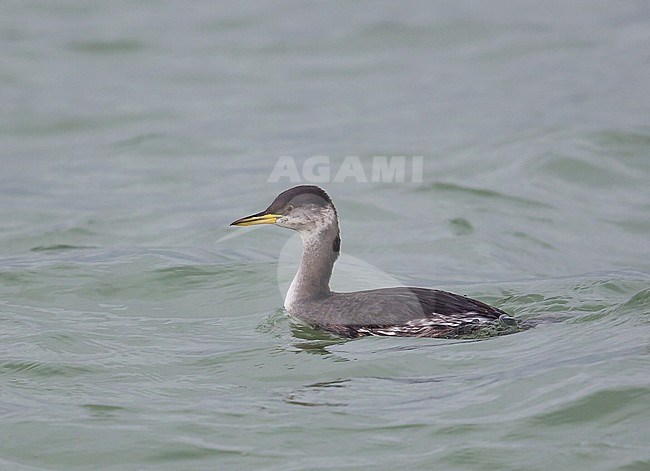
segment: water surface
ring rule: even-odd
[[[303,3],[294,1],[177,3],[71,1],[4,2],[0,25],[3,59],[0,85],[0,469],[181,469],[643,469],[649,468],[650,338],[650,94],[650,8],[646,2],[408,2]],[[532,330],[482,341],[374,338],[346,341],[292,326],[280,307],[297,251],[288,232],[270,226],[257,230],[228,228],[230,221],[262,209],[292,181],[267,182],[279,156],[293,156],[298,165],[315,155],[327,155],[334,170],[349,156],[424,156],[423,182],[325,183],[342,217],[343,254],[332,284],[341,290],[401,284],[443,288],[482,299],[525,319],[548,319]]]

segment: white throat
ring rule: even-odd
[[[324,296],[330,293],[329,283],[334,263],[338,257],[339,244],[340,244],[338,223],[335,211],[326,211],[322,219],[308,229],[298,230],[302,240],[303,252],[299,268],[290,286],[285,298],[284,307],[290,312],[297,303]]]

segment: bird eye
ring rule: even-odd
[[[293,211],[294,207],[291,205],[287,205],[284,212],[287,213],[291,213],[289,212]]]

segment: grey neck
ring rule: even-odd
[[[303,252],[300,265],[287,294],[285,301],[285,308],[290,309],[292,304],[301,301],[307,301],[320,298],[330,294],[329,282],[332,274],[333,266],[339,255],[340,242],[338,221],[335,219],[319,230],[300,232],[303,244]]]

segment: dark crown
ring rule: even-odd
[[[321,206],[333,205],[332,201],[328,194],[320,187],[313,185],[300,185],[286,190],[278,195],[268,208],[267,211],[271,213],[282,210],[286,205],[291,204],[296,207],[310,204],[314,204]]]

